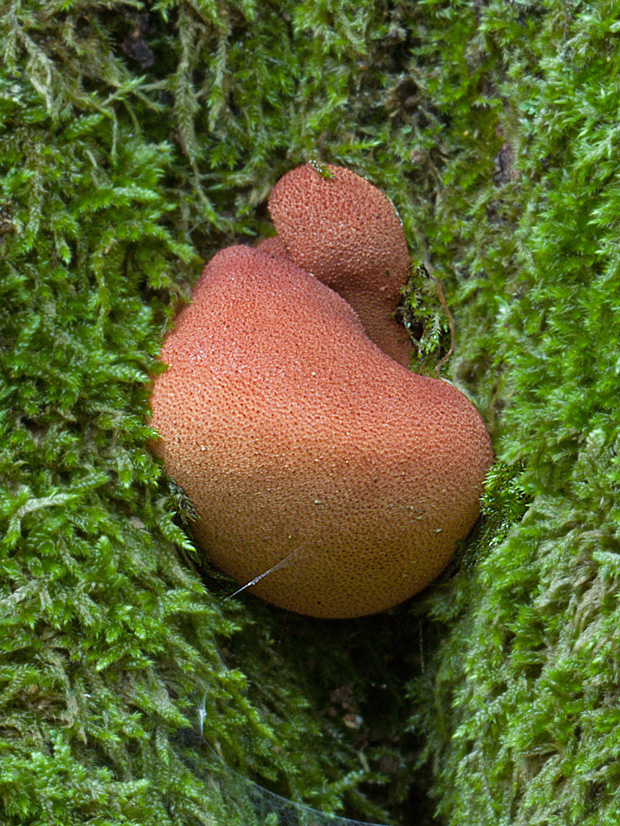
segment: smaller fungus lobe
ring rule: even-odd
[[[409,258],[406,241],[399,219],[391,203],[383,193],[363,178],[344,168],[332,165],[324,165],[331,177],[318,174],[310,163],[289,172],[278,181],[269,198],[269,210],[279,236],[292,261],[340,294],[357,312],[368,336],[389,355],[404,366],[408,366],[412,348],[405,330],[393,317],[410,272]]]

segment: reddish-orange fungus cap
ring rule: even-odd
[[[278,181],[269,197],[269,210],[278,234],[294,262],[340,294],[357,312],[369,337],[389,355],[404,366],[409,366],[411,347],[405,328],[392,317],[410,273],[409,258],[405,236],[399,219],[391,203],[382,192],[365,179],[347,169],[332,165],[324,165],[328,175],[318,172],[312,164],[306,164],[289,172]]]
[[[249,591],[278,606],[318,617],[354,617],[376,612],[401,602],[429,584],[451,559],[457,541],[465,537],[478,516],[483,481],[493,458],[490,441],[481,419],[467,399],[450,384],[410,373],[370,342],[352,308],[332,290],[276,252],[233,247],[216,254],[196,286],[191,304],[182,311],[160,354],[169,369],[154,380],[152,423],[162,437],[156,447],[170,475],[191,498],[197,515],[196,536],[211,561],[243,585],[269,572]]]

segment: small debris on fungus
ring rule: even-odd
[[[403,354],[388,338],[393,326],[383,323],[383,341],[373,342],[362,310],[374,303],[384,313],[389,302],[375,294],[389,268],[391,283],[401,284],[409,269],[403,232],[388,200],[361,178],[332,166],[333,179],[324,179],[307,166],[276,186],[270,204],[279,235],[254,249],[238,245],[221,251],[209,263],[163,346],[160,358],[169,368],[154,379],[151,422],[161,436],[153,445],[173,480],[184,490],[194,506],[194,533],[209,561],[236,580],[244,590],[285,609],[319,617],[342,618],[371,614],[398,604],[427,586],[444,568],[477,519],[484,478],[493,460],[490,440],[480,416],[466,398],[448,382],[416,375],[388,353]],[[357,202],[348,210],[329,206],[325,193],[307,182],[309,174],[317,186],[355,187]],[[358,282],[349,297],[367,296],[355,309],[345,300],[347,283]],[[320,224],[321,249],[313,249],[314,223]],[[368,279],[364,294],[360,270]],[[359,209],[373,220],[361,221]],[[298,199],[311,201],[301,209]]]

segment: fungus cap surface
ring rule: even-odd
[[[392,204],[382,192],[364,178],[347,169],[333,165],[325,165],[331,177],[322,176],[310,163],[290,171],[277,182],[269,198],[269,210],[277,232],[293,261],[337,292],[356,310],[369,337],[390,356],[407,367],[412,349],[406,331],[393,317],[410,272],[409,258],[406,241],[400,221]]]
[[[425,587],[442,570],[478,516],[483,481],[493,456],[483,421],[466,398],[449,384],[411,374],[369,341],[355,313],[338,295],[284,257],[234,246],[217,254],[195,287],[192,303],[182,312],[164,344],[161,357],[169,369],[156,378],[152,397],[153,425],[162,436],[156,447],[170,475],[187,492],[197,512],[196,537],[211,561],[243,585],[273,569],[250,592],[284,608],[318,617],[350,617],[373,613],[396,604]]]

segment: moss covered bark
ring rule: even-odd
[[[425,699],[416,721],[431,735],[427,745],[435,766],[439,811],[448,824],[612,824],[618,819],[617,671],[618,575],[617,371],[619,262],[617,247],[618,181],[617,138],[618,5],[613,3],[462,4],[471,34],[463,38],[465,58],[481,69],[480,86],[490,98],[482,116],[502,146],[485,178],[476,178],[476,137],[484,138],[473,105],[444,111],[443,140],[449,147],[433,216],[447,245],[436,249],[447,267],[462,268],[466,278],[455,285],[463,338],[457,377],[476,381],[481,402],[496,409],[499,457],[524,466],[518,486],[533,499],[524,520],[487,554],[473,576],[464,576],[429,597],[425,607],[450,627],[431,679],[415,685]],[[448,61],[438,61],[439,71],[432,73],[434,101],[458,97]],[[443,18],[444,37],[468,25],[455,15]],[[448,7],[432,3],[438,25]]]
[[[618,144],[620,7],[614,2],[479,0],[401,2],[103,2],[14,0],[0,4],[0,439],[2,540],[0,546],[0,820],[9,824],[182,824],[247,822],[248,812],[231,800],[217,752],[242,773],[290,798],[387,822],[431,822],[422,794],[431,791],[441,824],[613,824],[618,804],[618,463]],[[483,524],[470,543],[463,571],[416,602],[380,617],[337,625],[291,618],[252,601],[225,600],[215,579],[200,579],[179,513],[183,506],[147,450],[148,385],[163,333],[209,255],[223,245],[268,233],[264,198],[280,174],[310,156],[350,166],[387,191],[401,213],[415,266],[410,295],[421,370],[432,371],[450,346],[449,324],[431,274],[439,278],[456,324],[455,352],[441,370],[476,401],[495,439],[501,464],[489,482]],[[213,752],[200,746],[196,725],[199,707]]]

